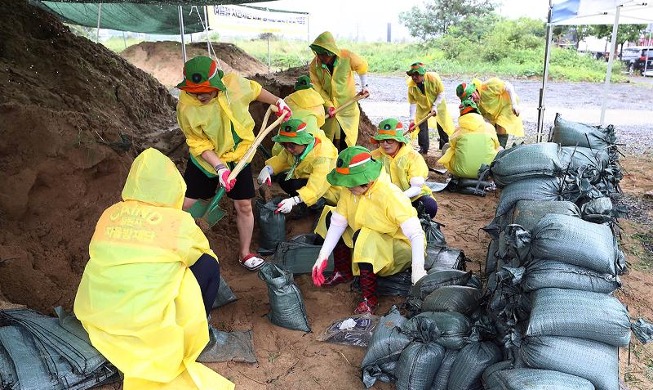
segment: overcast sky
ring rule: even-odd
[[[369,41],[386,40],[387,24],[391,22],[393,40],[401,39],[409,36],[408,31],[398,22],[398,14],[415,6],[423,5],[425,0],[398,0],[394,1],[356,0],[330,0],[325,2],[312,0],[280,0],[276,1],[252,4],[258,6],[263,6],[276,9],[310,12],[309,33],[312,38],[326,30],[331,31],[339,39],[357,39],[361,41]],[[548,0],[495,0],[500,5],[498,13],[511,19],[523,16],[546,20],[548,7]]]

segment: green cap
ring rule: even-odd
[[[184,66],[183,72],[184,80],[177,85],[177,88],[193,93],[201,93],[210,92],[214,90],[227,90],[221,79],[224,74],[218,67],[217,62],[206,56],[198,56],[187,61]]]
[[[377,133],[373,137],[371,141],[374,143],[380,143],[377,141],[388,139],[392,139],[405,144],[410,143],[410,140],[405,136],[404,131],[403,124],[395,118],[389,118],[380,122],[377,128]]]
[[[381,162],[373,159],[369,150],[362,146],[351,146],[340,152],[336,163],[336,167],[327,175],[327,179],[330,184],[336,186],[343,186],[349,188],[366,184],[378,178],[383,166]]]
[[[308,132],[306,124],[301,119],[291,119],[281,124],[277,135],[271,138],[273,141],[279,143],[287,142],[302,145],[307,145],[314,141],[314,136]]]
[[[411,75],[415,73],[419,74],[420,75],[424,75],[426,72],[426,70],[423,63],[421,62],[416,62],[414,63],[413,63],[408,71],[406,71],[406,74],[410,76]]]
[[[303,75],[298,78],[294,86],[294,91],[308,89],[313,87],[313,84],[312,84],[309,76]]]

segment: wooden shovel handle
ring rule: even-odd
[[[333,113],[334,116],[339,112],[350,105],[355,103],[369,96],[369,93],[364,95],[359,93],[352,98],[347,101],[343,104],[335,109]]]
[[[416,122],[411,131],[410,129],[407,133],[409,133],[413,131],[419,127],[419,126],[430,118],[434,116],[435,115],[431,112],[424,117],[417,122]]]

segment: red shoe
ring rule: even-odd
[[[370,304],[367,299],[363,299],[358,305],[353,313],[358,314],[374,314],[374,312],[377,306],[377,304]]]
[[[348,282],[352,280],[354,278],[351,276],[346,276],[342,273],[338,271],[334,271],[324,282],[321,287],[332,287],[339,284]]]

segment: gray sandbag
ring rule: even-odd
[[[509,212],[519,200],[550,201],[563,200],[562,195],[562,183],[561,179],[553,177],[535,177],[518,181],[507,186],[501,191],[501,195],[497,206],[495,216],[499,217]]]
[[[225,362],[229,361],[251,363],[256,363],[257,359],[254,350],[252,332],[251,330],[245,331],[236,331],[228,332],[220,331],[209,325],[209,342],[196,360],[202,363]]]
[[[446,350],[445,355],[442,361],[434,379],[431,386],[430,390],[446,390],[447,388],[452,369],[453,364],[455,361],[459,352],[458,350]]]
[[[581,211],[582,219],[594,223],[605,223],[614,221],[618,213],[614,210],[611,198],[609,197],[605,196],[589,200],[581,206]]]
[[[284,198],[276,197],[267,202],[261,198],[257,198],[255,202],[255,208],[256,224],[259,229],[259,236],[258,240],[259,246],[258,252],[265,255],[271,254],[275,252],[278,244],[285,241],[286,236],[285,217],[285,213],[275,213],[278,204]]]
[[[550,336],[541,336],[539,337],[528,337],[523,340],[519,349],[519,358],[527,367],[558,371],[587,379],[599,390],[619,390],[619,374],[618,347],[591,340],[570,337]]]
[[[311,330],[309,325],[301,292],[294,282],[293,274],[280,268],[274,264],[266,262],[258,271],[258,275],[260,279],[266,282],[268,289],[268,295],[270,303],[270,311],[267,316],[273,324],[289,329],[310,332]]]
[[[400,357],[397,365],[396,374],[397,379],[396,386],[396,390],[429,390],[445,355],[445,348],[440,345],[433,343],[422,343],[417,341],[413,341],[403,350]]]
[[[413,339],[424,343],[433,342],[437,343],[450,350],[459,350],[467,343],[472,329],[469,319],[463,314],[455,312],[423,312],[405,321],[401,326],[401,332]]]
[[[492,239],[488,244],[486,255],[485,268],[485,275],[489,275],[497,270],[500,258],[499,257],[499,239]]]
[[[45,361],[42,358],[30,334],[18,326],[2,326],[0,329],[0,344],[4,346],[9,358],[13,365],[16,374],[10,377],[16,378],[16,382],[3,384],[3,388],[16,389],[36,390],[47,389],[56,389],[60,387],[56,377],[52,376]],[[5,379],[3,376],[3,383]]]
[[[600,273],[616,275],[619,252],[615,237],[610,227],[589,222],[574,217],[563,215],[548,214],[539,221],[532,231],[530,247],[531,255],[534,259],[556,260],[590,269]]]
[[[605,294],[578,290],[548,288],[538,290],[531,293],[532,308],[526,334],[528,336],[560,336],[581,338],[598,341],[613,346],[627,346],[630,340],[630,325],[628,312],[623,305],[617,298]]]
[[[595,390],[594,385],[586,379],[557,371],[527,368],[510,369],[497,371],[490,375],[488,381],[493,384],[490,386],[486,386],[486,390]]]
[[[548,214],[558,214],[572,216],[580,218],[581,213],[577,205],[572,202],[563,200],[559,201],[550,201],[546,202],[529,200],[519,200],[515,205],[510,216],[510,224],[516,224],[521,226],[526,230],[531,231],[541,218]]]
[[[220,282],[217,294],[214,301],[212,305],[212,309],[215,309],[237,300],[237,298],[221,274],[220,275]]]
[[[435,270],[452,269],[465,270],[466,266],[466,258],[463,251],[459,249],[450,248],[445,246],[427,246],[425,258],[425,269],[428,271]]]
[[[440,228],[441,225],[437,222],[431,219],[430,215],[423,211],[418,212],[420,222],[423,230],[424,230],[426,243],[428,247],[446,247],[446,240]],[[418,207],[423,208],[421,205]]]
[[[482,381],[484,389],[495,388],[501,390],[500,382],[496,381],[494,374],[500,371],[512,369],[514,368],[514,364],[513,360],[503,360],[505,361],[500,361],[489,366],[485,369],[482,375]]]
[[[400,331],[400,326],[407,320],[399,312],[396,306],[393,306],[387,314],[379,319],[379,323],[374,330],[366,352],[361,363],[362,371],[362,380],[366,388],[373,386],[377,379],[386,382],[391,382],[395,380],[395,375],[394,366],[389,364],[398,361],[402,351],[412,340]]]
[[[464,286],[444,286],[437,289],[427,296],[422,303],[421,308],[422,312],[431,311],[441,311],[456,312],[464,314],[472,313],[479,307],[480,303],[479,301],[483,294],[483,291],[477,288]]]
[[[502,360],[502,353],[498,346],[493,343],[488,341],[476,342],[467,345],[460,350],[454,363],[453,364],[447,389],[450,390],[465,390],[476,389],[483,390],[482,379],[482,374],[489,366]]]
[[[467,272],[455,269],[443,270],[433,269],[435,270],[429,272],[426,276],[422,278],[410,288],[409,297],[423,299],[438,288],[450,285],[467,285],[472,275],[471,271]]]
[[[607,168],[610,162],[610,154],[604,149],[593,149],[585,147],[567,146],[560,147],[559,159],[564,170],[570,172],[581,170],[586,171],[589,169],[595,170],[598,175],[597,179],[600,178],[600,172]]]
[[[322,246],[315,244],[318,235],[313,233],[309,233],[293,237],[287,241],[280,242],[277,247],[271,262],[294,274],[304,274],[312,272],[312,268]],[[328,258],[326,272],[332,272],[334,268],[333,254],[330,254]]]
[[[520,284],[524,292],[529,292],[545,288],[552,288],[571,289],[595,292],[600,293],[609,294],[622,286],[618,276],[607,274],[602,274],[589,269],[557,261],[541,260],[536,260],[526,265],[525,271],[521,279]]]
[[[377,294],[381,296],[408,296],[412,286],[411,269],[409,268],[401,272],[396,273],[392,275],[381,277],[377,277]]]
[[[491,174],[497,186],[501,188],[517,181],[532,177],[551,176],[559,176],[562,171],[562,166],[559,159],[559,145],[555,143],[537,143],[535,144],[524,144],[500,151],[495,157],[490,166]]]
[[[554,120],[554,125],[551,129],[548,141],[557,143],[563,146],[575,146],[586,147],[594,149],[605,149],[615,145],[616,141],[616,135],[614,127],[611,124],[606,127],[599,127],[563,119],[558,112]]]

